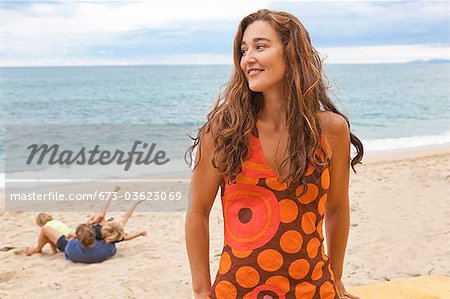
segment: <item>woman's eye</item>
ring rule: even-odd
[[[247,51],[247,49],[241,49],[241,54],[244,55],[245,55],[245,54]]]
[[[257,45],[256,48],[257,49],[265,48],[265,45]]]

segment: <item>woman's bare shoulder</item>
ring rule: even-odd
[[[336,113],[329,111],[319,111],[317,114],[319,118],[320,124],[322,128],[322,129],[327,131],[327,133],[331,133],[341,129],[343,125],[347,125],[347,123],[344,117]]]
[[[319,119],[325,141],[326,146],[329,151],[329,155],[331,158],[334,149],[340,148],[342,142],[346,142],[343,139],[343,135],[349,134],[348,131],[348,126],[347,122],[344,117],[336,113],[329,111],[321,111],[317,114]]]

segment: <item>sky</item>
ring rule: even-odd
[[[239,22],[243,17],[261,8],[286,11],[296,16],[308,30],[313,44],[327,63],[398,63],[421,60],[440,59],[450,60],[450,18],[448,1],[290,1],[206,1],[6,1],[0,0],[0,66],[106,65],[165,64],[231,64],[233,39]]]

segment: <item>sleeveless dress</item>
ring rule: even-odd
[[[277,173],[271,168],[264,158],[258,137],[249,134],[249,151],[247,159],[243,163],[241,172],[236,179],[236,183],[230,184],[223,182],[221,197],[223,211],[225,244],[223,249],[218,271],[208,298],[229,299],[241,298],[248,299],[274,299],[293,298],[310,299],[314,298],[327,299],[339,299],[337,291],[334,286],[334,275],[324,248],[323,223],[325,207],[330,180],[330,174],[328,165],[321,173],[310,162],[304,177],[307,184],[307,191],[303,192],[303,185],[289,186],[283,182],[279,182]],[[329,160],[324,141],[322,136],[321,145],[326,155],[318,150],[317,155],[321,161]]]

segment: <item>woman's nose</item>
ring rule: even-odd
[[[254,54],[254,52],[249,50],[246,53],[245,57],[244,55],[244,61],[247,63],[251,63],[256,61]]]

